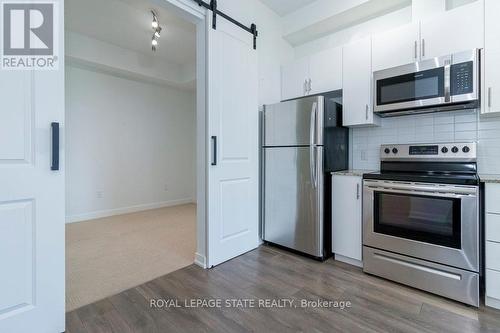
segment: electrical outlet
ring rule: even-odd
[[[97,191],[96,193],[96,197],[99,199],[103,198],[103,191]]]

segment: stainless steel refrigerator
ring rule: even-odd
[[[325,180],[330,179],[329,172],[347,168],[348,129],[341,127],[341,110],[333,98],[322,96],[314,96],[265,106],[263,114],[262,127],[262,237],[264,241],[298,251],[323,260],[331,250],[331,223],[327,217],[331,205],[328,201],[330,186]]]

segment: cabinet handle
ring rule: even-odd
[[[488,87],[488,107],[491,108],[492,98],[492,88],[490,87]]]
[[[360,183],[356,184],[356,197],[358,201],[360,198],[360,184],[358,184]]]
[[[418,57],[418,44],[417,40],[415,40],[414,45],[414,58],[417,59]]]
[[[365,106],[365,119],[368,120],[369,116],[369,107],[367,103]]]
[[[303,85],[303,94],[304,96],[307,95],[307,79],[305,79]]]
[[[308,83],[308,92],[309,94],[312,90],[312,79],[309,78]]]
[[[421,44],[422,50],[422,57],[425,57],[425,39],[422,39],[422,46]]]

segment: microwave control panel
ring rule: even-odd
[[[468,62],[465,62],[456,64],[452,64],[450,69],[451,81],[451,95],[459,95],[468,94],[473,92],[473,71],[474,69],[472,60]]]

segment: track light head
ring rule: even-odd
[[[158,16],[155,11],[152,10],[151,12],[153,16],[152,24],[152,28],[155,29],[157,29],[159,27],[159,23]]]
[[[159,27],[155,30],[154,35],[156,38],[160,38],[162,28],[160,27]]]

